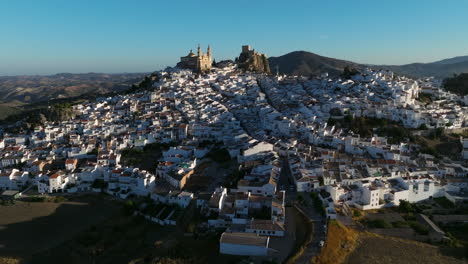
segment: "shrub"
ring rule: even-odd
[[[421,130],[427,130],[428,128],[426,124],[421,124],[418,129]]]
[[[399,200],[400,203],[398,207],[398,211],[402,213],[407,213],[414,212],[414,208],[412,204],[410,202],[403,200]]]
[[[455,207],[454,203],[449,200],[445,197],[438,197],[433,199],[441,206],[446,209],[450,209]]]
[[[322,216],[324,216],[326,215],[325,208],[320,198],[319,198],[317,193],[311,191],[310,196],[312,198],[314,207],[317,211],[321,213]]]
[[[373,228],[390,228],[393,226],[385,220],[383,219],[377,219],[375,220],[368,220],[367,223],[366,223],[368,227]]]
[[[356,68],[350,66],[346,66],[343,71],[341,75],[342,78],[347,79],[351,79],[351,77],[360,73]]]
[[[432,102],[432,95],[430,94],[424,93],[420,93],[417,99],[417,100],[422,102],[423,103],[427,104]]]
[[[53,198],[52,201],[56,203],[58,203],[65,202],[67,199],[65,197],[61,196],[57,196]]]
[[[392,222],[392,226],[395,228],[401,228],[408,227],[408,223],[404,221],[394,221],[396,222]]]
[[[45,197],[41,197],[35,196],[36,197],[31,197],[27,200],[30,202],[45,202],[46,198]]]
[[[136,204],[131,200],[126,200],[124,204],[122,209],[122,213],[126,216],[129,216],[133,214],[133,213],[136,209]]]
[[[438,127],[440,128],[436,128],[435,130],[430,133],[429,138],[433,139],[437,139],[441,138],[444,134],[445,133],[445,129],[442,127]]]
[[[414,214],[413,213],[409,213],[403,216],[403,218],[407,221],[414,221],[416,218]]]
[[[361,217],[362,216],[362,212],[359,210],[353,210],[353,217]]]
[[[428,228],[427,228],[421,224],[417,222],[413,221],[409,223],[409,225],[415,232],[421,235],[427,235],[429,232]]]
[[[297,200],[300,202],[302,202],[304,199],[300,193],[297,197]]]
[[[433,156],[437,156],[437,152],[435,148],[433,147],[423,147],[420,149],[420,153],[432,155]]]
[[[126,157],[134,155],[142,154],[143,152],[143,150],[142,149],[134,148],[126,148],[121,150],[121,155],[124,157]]]
[[[103,188],[107,187],[108,183],[103,181],[104,180],[96,179],[93,183],[91,187],[94,188]]]

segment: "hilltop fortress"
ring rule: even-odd
[[[242,45],[242,51],[239,57],[236,62],[238,63],[239,68],[245,71],[256,72],[261,73],[265,73],[269,74],[270,72],[269,62],[268,61],[266,55],[255,51],[250,45]]]

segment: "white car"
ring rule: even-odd
[[[324,242],[322,239],[319,243],[319,246],[322,247],[324,246]]]

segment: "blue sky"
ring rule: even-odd
[[[131,0],[39,0],[6,0],[0,2],[0,75],[27,74],[51,74],[61,72],[131,72],[151,71],[175,65],[179,58],[200,43],[205,49],[207,44],[211,44],[215,60],[232,59],[240,53],[241,44],[250,44],[257,50],[271,56],[278,56],[296,50],[304,50],[327,56],[364,63],[381,64],[402,64],[414,62],[428,62],[456,56],[468,55],[468,0],[409,0],[403,1],[327,0],[282,1],[266,0],[207,1],[199,0],[145,1]]]

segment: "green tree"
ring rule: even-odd
[[[398,210],[403,213],[409,213],[414,211],[414,209],[411,203],[405,200],[399,200],[400,203],[398,207]]]
[[[361,73],[357,70],[357,69],[350,66],[345,66],[345,67],[341,76],[344,79],[349,79],[353,76]]]
[[[427,130],[428,128],[426,124],[421,124],[418,129],[421,130]]]
[[[468,94],[468,73],[462,73],[458,75],[454,74],[453,78],[448,78],[443,81],[443,84],[444,88],[451,92],[455,93],[459,95],[463,96]]]

